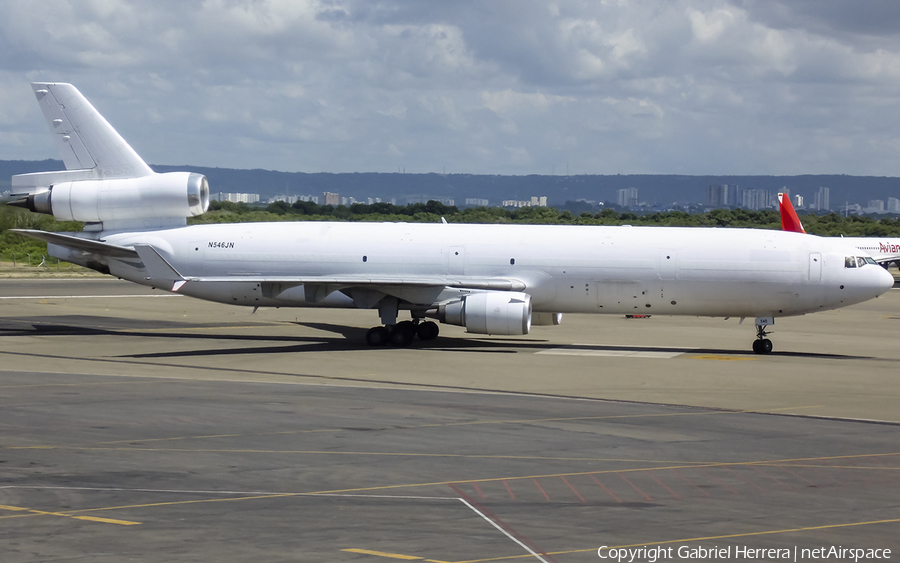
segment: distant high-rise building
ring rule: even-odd
[[[723,185],[712,185],[708,186],[707,197],[707,205],[713,208],[734,207],[743,205],[741,188],[737,185],[721,184]]]
[[[227,201],[235,203],[252,203],[259,202],[260,198],[259,194],[241,193],[231,193],[219,192],[215,194],[211,194],[211,200]]]
[[[884,200],[869,200],[865,212],[870,213],[882,213],[885,211]]]
[[[622,207],[634,207],[638,206],[638,189],[633,187],[632,188],[620,189],[617,192],[617,204]]]
[[[340,205],[340,197],[338,193],[324,192],[323,197],[324,195],[324,205],[329,205],[336,206]]]
[[[814,195],[813,198],[813,203],[811,207],[813,209],[822,211],[826,211],[830,210],[830,189],[826,187],[820,187]]]
[[[793,198],[793,203],[795,208],[802,208],[804,204],[804,199],[802,195],[798,194],[796,194]]]
[[[770,207],[770,193],[768,190],[751,188],[743,190],[741,195],[740,206],[745,209],[756,211]]]
[[[887,201],[886,210],[889,213],[900,213],[900,199],[891,197],[889,197]]]
[[[486,207],[489,205],[489,201],[487,199],[479,198],[465,198],[465,206]]]

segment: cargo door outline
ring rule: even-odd
[[[452,275],[454,274],[461,275],[465,274],[465,248],[462,246],[450,246],[448,253],[448,273]]]
[[[822,280],[822,259],[820,253],[809,253],[809,281],[818,282]]]

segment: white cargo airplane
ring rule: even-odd
[[[186,219],[208,210],[209,190],[205,176],[187,172],[155,174],[72,84],[36,83],[33,88],[68,170],[13,176],[14,205],[86,224],[84,232],[68,233],[16,230],[22,234],[48,242],[50,255],[141,284],[217,302],[257,307],[308,306],[377,309],[382,324],[367,331],[368,345],[408,345],[414,337],[429,341],[438,335],[438,325],[427,318],[465,327],[471,334],[526,335],[534,324],[558,324],[563,313],[589,313],[756,317],[755,353],[769,353],[773,348],[766,329],[778,317],[835,309],[878,297],[894,284],[890,274],[863,259],[863,267],[848,268],[846,258],[862,254],[843,241],[774,230],[701,228],[311,222],[186,225]],[[399,311],[408,311],[412,320],[398,322]]]

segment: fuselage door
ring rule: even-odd
[[[822,280],[822,258],[820,253],[810,253],[809,258],[809,281],[817,282]]]
[[[676,251],[664,249],[660,251],[659,258],[659,275],[661,280],[676,280],[678,265]]]
[[[464,247],[460,246],[452,246],[449,248],[448,267],[448,273],[452,275],[455,274],[461,275],[465,273],[465,256]]]

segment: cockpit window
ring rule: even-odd
[[[877,264],[872,257],[852,256],[846,256],[845,259],[845,268],[855,268],[862,267],[868,264]]]

